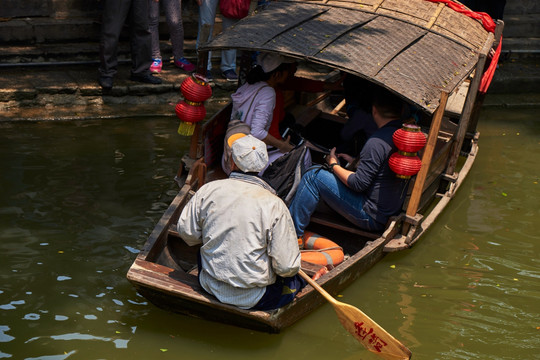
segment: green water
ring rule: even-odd
[[[177,189],[173,179],[180,157],[188,148],[188,141],[176,134],[176,120],[159,118],[75,122],[0,123],[0,359],[277,359],[378,359],[365,350],[342,328],[330,306],[326,305],[281,334],[270,335],[168,313],[153,306],[137,294],[125,278],[126,272]],[[413,351],[413,359],[538,359],[540,347],[540,269],[539,214],[540,124],[536,109],[485,109],[480,124],[480,150],[477,162],[454,200],[428,233],[413,249],[389,255],[345,291],[339,299],[360,308]]]

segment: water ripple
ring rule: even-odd
[[[27,344],[36,341],[49,338],[53,340],[60,341],[72,341],[76,340],[89,341],[95,341],[110,342],[114,343],[116,348],[126,348],[129,341],[129,339],[111,338],[107,337],[95,336],[90,334],[72,333],[65,333],[67,334],[44,336],[34,337],[29,339],[24,342]]]

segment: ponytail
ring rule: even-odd
[[[246,79],[247,83],[252,84],[254,84],[261,81],[266,81],[270,79],[271,73],[265,73],[260,65],[255,65],[250,71],[247,75]]]

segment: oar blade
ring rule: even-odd
[[[354,306],[336,301],[333,305],[336,312],[341,323],[349,333],[350,333],[369,350],[375,353],[385,359],[393,360],[398,359],[410,359],[411,355],[411,351],[386,331],[360,310]]]

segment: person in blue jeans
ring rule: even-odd
[[[201,42],[205,43],[211,40],[212,38],[213,27],[215,23],[216,14],[219,0],[197,0],[199,7],[199,16],[198,33],[196,43],[197,50]],[[220,66],[223,77],[229,81],[234,82],[238,81],[238,77],[236,71],[236,49],[221,50],[221,64]],[[233,19],[222,16],[222,26],[224,30],[235,24],[240,19]],[[201,30],[203,25],[211,25],[211,29],[207,39],[201,39]],[[210,82],[213,79],[211,71],[212,67],[211,60],[211,52],[208,54],[207,77]]]
[[[348,170],[340,165],[339,157],[351,163],[354,158],[345,154],[336,154],[336,148],[332,149],[330,154],[326,157],[327,167],[312,168],[304,174],[294,198],[289,207],[298,237],[302,237],[312,215],[320,201],[324,201],[329,207],[360,228],[373,232],[383,231],[389,218],[399,213],[406,195],[406,189],[407,181],[399,178],[393,173],[388,164],[388,160],[391,154],[397,150],[392,139],[392,134],[402,126],[401,116],[403,107],[402,100],[385,90],[379,90],[374,96],[372,111],[373,118],[377,125],[378,129],[374,134],[370,136],[360,153],[358,165],[355,172]]]
[[[169,30],[172,47],[172,51],[175,66],[188,72],[195,71],[195,66],[184,57],[184,31],[182,19],[182,4],[181,0],[150,0],[149,11],[150,9],[150,24],[151,40],[152,62],[150,69],[152,73],[160,73],[163,65],[160,49],[159,32],[160,2],[163,7],[163,9]]]

